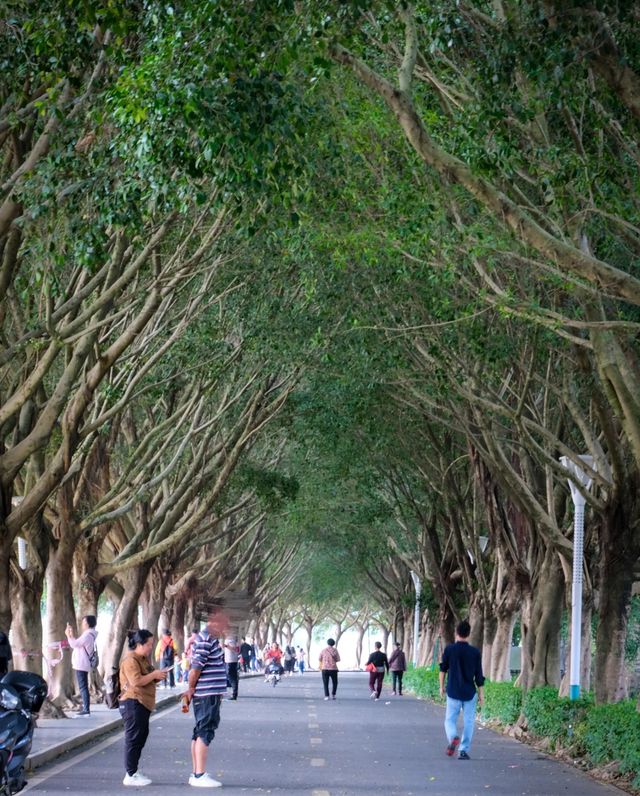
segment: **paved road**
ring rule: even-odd
[[[318,673],[284,679],[274,690],[258,679],[243,682],[239,701],[224,703],[221,727],[210,751],[210,774],[224,783],[224,788],[208,792],[234,794],[283,794],[287,796],[411,796],[423,793],[432,796],[606,796],[621,795],[619,790],[593,782],[583,774],[510,739],[478,727],[474,740],[471,762],[444,756],[443,710],[407,696],[370,701],[364,674],[341,673],[337,701],[324,702]],[[23,794],[88,794],[102,796],[127,792],[122,786],[122,733],[118,733],[74,756],[36,772]],[[192,717],[181,714],[177,706],[154,715],[141,767],[155,782],[144,790],[148,796],[164,796],[200,792],[186,785],[190,771],[189,745]]]

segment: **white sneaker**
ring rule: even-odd
[[[189,778],[189,785],[194,787],[209,788],[214,788],[221,787],[222,783],[212,778],[209,774],[205,772],[201,777],[196,777],[192,773]]]
[[[153,781],[138,771],[131,775],[125,774],[123,781],[123,786],[140,787],[150,785]]]

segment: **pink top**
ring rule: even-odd
[[[72,668],[77,671],[91,672],[91,667],[89,657],[95,646],[95,642],[97,634],[96,630],[90,628],[82,633],[78,638],[68,638],[69,644],[72,649]]]

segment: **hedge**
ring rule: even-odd
[[[549,740],[552,749],[569,748],[573,756],[584,757],[593,767],[617,762],[621,774],[628,778],[633,786],[640,790],[640,716],[633,701],[598,706],[594,704],[592,695],[588,694],[576,701],[558,697],[557,689],[552,687],[533,688],[524,694],[510,682],[485,682],[485,702],[482,714],[483,720],[494,720],[503,725],[512,725],[523,713],[530,736]],[[404,680],[406,687],[418,696],[443,704],[439,694],[439,672],[424,668],[407,670]]]

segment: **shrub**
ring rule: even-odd
[[[516,722],[521,712],[522,706],[522,690],[514,686],[512,682],[494,682],[486,681],[484,690],[485,702],[482,712],[483,719],[495,719],[505,724],[512,724]]]
[[[588,711],[584,719],[577,728],[576,734],[590,761],[597,766],[615,760],[619,761],[621,774],[633,774],[633,786],[640,788],[640,715],[637,711],[635,703],[631,701],[621,703],[593,706]]]
[[[411,690],[418,696],[440,702],[442,701],[439,694],[439,671],[425,668],[410,668],[406,672],[403,679],[405,687]]]
[[[588,709],[593,703],[593,699],[589,696],[576,700],[558,697],[557,688],[548,686],[532,688],[525,694],[523,702],[523,712],[527,721],[528,729],[531,733],[540,737],[547,738],[555,745],[559,743],[564,746],[573,744],[576,727],[584,718]]]

